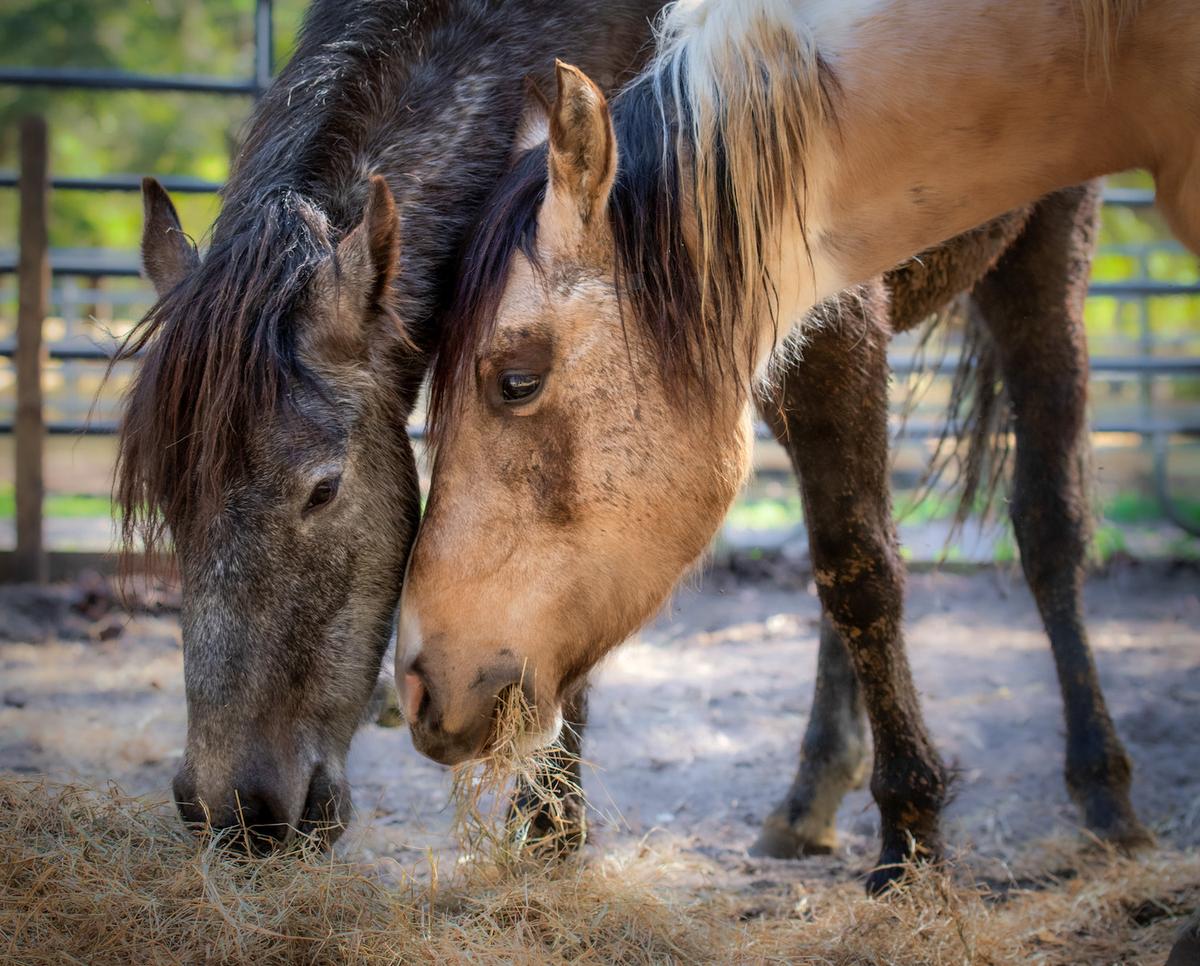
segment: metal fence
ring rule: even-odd
[[[0,189],[17,189],[21,196],[19,251],[0,258],[0,274],[18,273],[18,320],[15,340],[0,350],[15,361],[17,403],[15,421],[0,430],[15,435],[16,516],[17,546],[3,570],[17,579],[43,580],[47,577],[49,560],[43,546],[42,509],[44,495],[42,438],[45,433],[112,434],[114,424],[80,419],[44,423],[42,408],[42,360],[105,362],[111,349],[97,345],[42,345],[42,327],[51,299],[50,278],[72,276],[98,280],[139,274],[136,260],[128,255],[94,251],[50,252],[47,245],[47,197],[50,190],[79,191],[137,190],[141,180],[131,175],[50,178],[45,124],[32,118],[21,129],[21,171],[0,174]],[[173,92],[258,97],[270,86],[273,69],[273,0],[255,0],[252,77],[162,76],[123,71],[62,68],[0,68],[0,85],[95,90]],[[170,191],[214,192],[219,185],[188,178],[167,178]]]
[[[28,383],[36,377],[40,387],[42,359],[57,365],[93,367],[98,371],[109,361],[113,343],[74,331],[33,350],[36,359],[22,361],[21,333],[30,332],[36,314],[37,340],[50,302],[70,324],[85,318],[89,306],[131,306],[148,301],[144,292],[106,289],[106,280],[137,278],[141,271],[136,253],[88,249],[45,250],[47,289],[33,296],[25,292],[34,280],[22,279],[20,300],[27,319],[19,321],[17,338],[0,341],[0,356],[16,360],[18,408],[16,421],[0,421],[0,433],[18,435],[18,462],[41,458],[41,448],[27,441],[22,453],[22,401],[38,400],[37,422],[26,412],[26,435],[112,435],[117,430],[114,418],[90,418],[86,410],[42,419],[40,397]],[[1094,379],[1132,379],[1138,383],[1140,404],[1132,414],[1102,417],[1092,425],[1095,433],[1135,434],[1152,453],[1154,486],[1165,516],[1195,534],[1198,529],[1177,510],[1168,485],[1168,459],[1172,439],[1200,437],[1200,411],[1164,418],[1156,410],[1154,386],[1160,380],[1200,377],[1200,356],[1156,355],[1157,346],[1144,305],[1149,298],[1200,296],[1200,285],[1154,281],[1144,269],[1135,281],[1093,284],[1092,295],[1137,301],[1141,306],[1138,351],[1130,356],[1098,355],[1090,360]],[[168,77],[123,72],[64,69],[0,69],[0,84],[79,89],[165,91],[254,97],[260,95],[272,81],[272,0],[255,0],[254,75],[248,78]],[[40,537],[41,468],[17,468],[18,546],[15,565],[3,569],[31,579],[45,575],[45,558]],[[44,190],[94,192],[139,191],[139,176],[111,174],[82,177],[44,177]],[[1150,192],[1112,189],[1105,194],[1107,205],[1146,209],[1154,204]],[[220,184],[190,177],[167,177],[160,179],[172,193],[215,193]],[[22,252],[0,252],[0,277],[22,272]],[[939,425],[910,420],[903,429],[906,440],[939,433]],[[21,189],[22,172],[0,172],[0,190]],[[898,351],[892,360],[893,370],[902,377],[913,371],[913,360]],[[33,533],[31,515],[23,528],[20,519],[37,505],[39,532]],[[1143,247],[1128,253],[1142,260],[1143,269],[1154,248]],[[953,359],[934,366],[945,376],[954,372]],[[413,426],[413,436],[421,436],[421,427]],[[24,305],[31,297],[38,305]]]

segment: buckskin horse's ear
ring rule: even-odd
[[[556,65],[557,97],[550,114],[548,163],[549,182],[544,214],[548,220],[559,220],[566,228],[574,221],[576,227],[585,230],[602,218],[617,171],[617,147],[607,100],[596,84],[577,68],[559,61]]]
[[[155,178],[147,177],[142,180],[142,190],[144,213],[144,225],[141,249],[144,270],[161,298],[200,264],[195,246],[182,229],[176,209],[164,187]]]

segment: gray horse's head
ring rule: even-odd
[[[343,770],[350,741],[376,682],[419,513],[418,480],[405,428],[420,375],[406,376],[405,359],[416,359],[391,306],[398,247],[396,215],[388,185],[376,176],[356,193],[361,219],[349,231],[337,232],[324,212],[295,192],[279,191],[230,231],[218,231],[203,261],[183,233],[170,198],[157,182],[146,180],[143,259],[160,299],[125,346],[125,355],[142,354],[141,366],[130,391],[121,437],[116,491],[127,543],[172,543],[183,587],[182,623],[188,730],[184,761],[173,786],[184,820],[221,829],[245,825],[255,848],[286,841],[294,829],[333,838],[348,819],[349,794]]]

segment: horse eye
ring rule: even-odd
[[[318,483],[314,488],[305,507],[305,513],[319,509],[331,503],[337,494],[340,483],[340,478],[331,478]]]
[[[540,375],[527,372],[509,371],[501,374],[499,381],[501,398],[506,403],[516,403],[528,401],[535,396],[541,387],[542,380]]]

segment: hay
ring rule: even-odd
[[[455,806],[453,834],[468,861],[464,868],[471,870],[497,865],[511,871],[550,873],[558,857],[571,850],[560,841],[566,833],[565,794],[582,793],[568,767],[568,760],[552,747],[541,746],[533,737],[537,730],[535,712],[528,704],[522,689],[514,685],[501,694],[487,753],[480,759],[454,769],[451,796]],[[543,809],[550,815],[552,828],[560,830],[532,844],[528,839],[535,812]],[[513,794],[518,787],[523,793],[518,797]]]
[[[721,886],[703,896],[681,884],[700,862],[645,846],[635,854],[547,864],[513,839],[527,817],[509,813],[506,794],[514,773],[537,788],[548,765],[547,756],[523,752],[521,717],[510,713],[488,761],[455,777],[463,857],[447,876],[435,864],[421,872],[367,864],[302,847],[287,855],[234,859],[186,834],[169,807],[107,792],[0,777],[0,962],[36,965],[54,963],[395,963],[399,962],[662,963],[928,964],[932,966],[1058,964],[1162,963],[1178,926],[1200,900],[1200,857],[1163,853],[1139,861],[1049,844],[1037,848],[1035,861],[981,885],[966,863],[910,870],[907,882],[884,900],[867,900],[856,882],[778,896],[768,909],[756,898]]]

